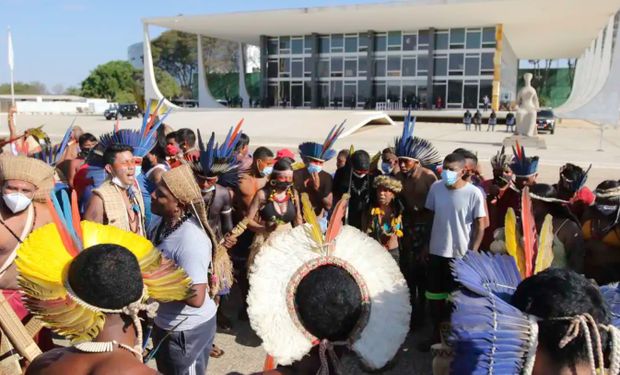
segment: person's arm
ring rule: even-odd
[[[303,224],[303,217],[301,211],[301,202],[299,194],[297,190],[293,190],[294,200],[295,204],[294,205],[296,213],[296,216],[294,222],[292,223],[293,227],[295,227]]]
[[[252,181],[248,179],[241,182],[239,186],[239,193],[241,194],[241,198],[243,205],[244,212],[243,212],[245,216],[249,216],[248,212],[252,204],[254,198],[257,191],[254,190]]]
[[[475,218],[474,223],[474,232],[472,238],[471,247],[470,245],[471,250],[478,251],[482,242],[484,235],[485,230],[488,225],[488,221],[486,207],[486,203],[482,193],[479,189],[475,188],[474,205],[474,211],[473,213]]]
[[[104,224],[104,206],[102,198],[96,194],[93,194],[88,202],[83,218],[83,220],[92,221],[97,223]]]
[[[471,250],[478,251],[479,249],[484,236],[485,226],[484,217],[480,217],[475,219],[474,224],[474,235],[472,240],[471,249]]]
[[[261,188],[255,195],[252,201],[246,217],[249,221],[247,226],[251,231],[259,233],[262,232],[267,232],[268,228],[255,219],[260,209],[260,207],[264,205],[266,199],[265,197],[265,193]]]
[[[192,296],[184,301],[186,305],[197,308],[201,307],[204,303],[206,298],[207,290],[207,286],[206,282],[201,284],[193,284],[191,288],[192,290]]]
[[[75,177],[81,166],[84,162],[84,160],[76,159],[72,159],[68,167],[66,178],[67,178],[67,182],[70,188],[75,189],[74,182]]]
[[[229,232],[233,229],[232,212],[232,204],[230,195],[227,188],[221,193],[222,204],[220,214],[221,228],[223,235]]]

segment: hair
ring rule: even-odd
[[[68,280],[71,288],[78,297],[88,303],[95,306],[108,309],[120,309],[141,298],[143,291],[143,282],[141,272],[137,258],[128,250],[122,246],[111,244],[98,244],[81,251],[70,264],[68,272]]]
[[[241,133],[238,138],[238,140],[234,148],[234,151],[237,152],[239,151],[246,146],[248,146],[250,142],[250,138],[247,134],[243,133]]]
[[[552,218],[561,218],[568,219],[573,221],[580,226],[581,226],[580,222],[574,214],[563,204],[559,202],[551,202],[541,201],[548,209],[548,213],[554,217]],[[533,185],[529,188],[531,193],[543,198],[547,198],[558,199],[558,193],[554,186],[547,184],[538,183]]]
[[[177,134],[176,136],[176,131],[173,131],[165,135],[165,139],[167,140],[172,138],[176,140]]]
[[[332,341],[342,341],[348,339],[360,318],[362,314],[362,300],[360,288],[352,276],[343,268],[331,265],[326,265],[313,270],[301,280],[296,292],[295,299],[298,315],[305,328],[313,335],[320,339],[326,339]]]
[[[389,147],[382,150],[382,155],[391,154],[396,155],[395,151],[393,147]]]
[[[613,189],[620,187],[620,180],[605,180],[596,186],[595,192],[601,192],[606,190]],[[617,205],[620,201],[620,195],[613,197],[596,197],[596,204],[604,204]]]
[[[347,149],[343,149],[339,151],[337,157],[338,158],[342,157],[347,158],[349,157],[349,150]]]
[[[468,159],[473,161],[476,166],[478,163],[478,159],[476,155],[476,154],[469,150],[462,148],[457,148],[457,149],[453,151],[453,153],[460,154],[467,160]]]
[[[353,169],[356,170],[368,170],[370,167],[370,157],[368,153],[366,151],[362,150],[357,150],[359,151],[355,151],[351,157],[351,164]]]
[[[464,167],[465,163],[465,158],[462,154],[458,153],[451,153],[446,156],[443,162],[444,165],[453,163],[457,163],[462,167]]]
[[[80,147],[83,147],[84,144],[88,142],[97,142],[97,139],[93,134],[89,133],[85,133],[81,135],[78,140],[78,143]]]
[[[106,165],[110,165],[114,163],[117,154],[128,151],[133,153],[133,147],[125,144],[116,144],[116,143],[108,146],[105,150],[103,154],[103,160]]]
[[[253,154],[254,159],[258,160],[262,160],[268,158],[272,158],[274,157],[274,153],[269,149],[261,146],[256,149]]]
[[[196,143],[196,137],[195,132],[188,128],[184,128],[177,130],[175,133],[175,138],[178,144],[186,143],[190,146],[188,147],[194,147]]]
[[[289,158],[282,158],[284,159],[280,159],[274,164],[273,169],[274,172],[292,170],[292,163],[291,163]]]
[[[566,334],[569,327],[570,321],[566,320],[549,320],[553,318],[572,317],[587,313],[591,315],[598,324],[610,324],[610,313],[604,300],[598,288],[589,280],[571,270],[556,268],[551,268],[525,279],[520,283],[511,299],[511,304],[526,313],[533,315],[543,320],[538,322],[539,330],[538,338],[539,344],[559,367],[571,366],[584,361],[589,361],[585,338],[583,332],[574,340],[561,349],[558,344]],[[603,353],[606,349],[607,337],[605,330],[600,331],[603,344]]]

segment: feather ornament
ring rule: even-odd
[[[601,294],[602,294],[610,309],[611,313],[611,317],[612,323],[615,327],[620,329],[620,283],[614,283],[606,285],[600,287]]]
[[[536,274],[550,267],[553,261],[554,257],[552,249],[554,235],[553,232],[553,219],[551,215],[546,215],[540,232],[538,244],[538,252],[537,250],[535,265],[533,274]]]
[[[526,185],[522,190],[521,203],[521,217],[523,241],[523,251],[525,262],[525,273],[526,277],[532,276],[534,269],[533,265],[536,249],[536,227],[532,207],[531,198],[529,194],[529,189]]]
[[[506,247],[507,253],[514,258],[518,269],[522,277],[526,278],[525,265],[525,257],[522,244],[521,243],[521,234],[518,226],[515,212],[512,208],[508,208],[505,219],[505,228],[504,226]]]
[[[494,255],[486,253],[468,252],[464,258],[454,260],[451,266],[453,275],[458,282],[471,291],[482,296],[490,296],[492,293],[499,296],[505,301],[509,302],[510,298],[518,286],[522,279],[515,262],[514,258],[508,255]]]
[[[345,193],[335,206],[332,215],[328,224],[327,230],[325,236],[325,242],[329,243],[333,241],[340,233],[342,229],[344,216],[348,206],[349,195]]]
[[[309,197],[307,193],[302,193],[301,197],[302,207],[302,211],[304,220],[308,225],[306,228],[311,239],[316,243],[319,248],[322,248],[323,244],[323,236],[318,220],[311,203]]]

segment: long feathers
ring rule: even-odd
[[[320,248],[322,248],[323,242],[323,237],[319,223],[307,193],[302,193],[301,199],[302,205],[302,209],[304,221],[309,224],[308,232],[311,237],[318,246]]]
[[[538,250],[536,255],[536,259],[534,269],[534,275],[550,267],[553,261],[554,257],[552,249],[553,239],[554,236],[553,231],[553,224],[551,215],[546,215],[545,219],[541,228],[539,240]]]
[[[335,206],[331,217],[328,226],[325,236],[325,242],[329,243],[335,239],[338,235],[342,229],[343,225],[343,220],[348,204],[349,198],[348,194],[344,194],[342,198],[338,202]]]
[[[525,271],[526,277],[532,276],[534,271],[533,264],[536,247],[536,229],[534,217],[532,209],[531,197],[529,195],[529,189],[527,186],[522,189],[521,206],[521,216],[523,240],[523,246],[525,262]]]

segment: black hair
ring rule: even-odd
[[[235,146],[234,151],[237,152],[243,148],[243,147],[248,146],[250,142],[250,138],[247,134],[243,133],[241,133],[238,138],[238,140]]]
[[[339,151],[337,157],[341,157],[344,156],[346,158],[350,157],[349,156],[349,150],[347,149],[343,149]]]
[[[556,268],[551,268],[525,279],[520,283],[511,299],[511,304],[526,313],[533,315],[543,320],[538,322],[539,329],[538,338],[539,344],[556,364],[561,368],[567,366],[573,366],[584,361],[589,361],[584,332],[580,332],[576,339],[561,349],[558,344],[566,334],[569,327],[570,321],[566,320],[550,320],[551,318],[572,317],[587,313],[591,315],[598,324],[610,324],[610,312],[598,288],[589,280],[571,270]],[[603,353],[606,349],[607,337],[605,330],[600,330],[603,345]]]
[[[578,179],[582,177],[584,173],[584,170],[580,167],[571,163],[566,163],[562,168],[562,170],[560,174],[566,178],[573,181]]]
[[[382,155],[389,154],[394,154],[395,156],[395,149],[393,147],[389,147],[382,150]]]
[[[78,142],[79,146],[82,147],[87,142],[97,142],[97,139],[93,134],[89,133],[84,133],[79,137]]]
[[[620,180],[605,180],[596,187],[595,191],[601,191],[618,188],[620,185]],[[602,198],[596,197],[596,203],[601,204],[616,204],[620,201],[620,197],[610,197]]]
[[[462,167],[464,166],[465,162],[465,158],[462,154],[458,153],[451,153],[446,156],[443,162],[444,165],[452,163],[457,163]]]
[[[176,135],[177,137],[176,131],[173,131],[171,132],[166,135],[165,134],[165,139],[167,140],[173,138],[174,138],[176,142]]]
[[[103,161],[105,165],[109,165],[113,164],[117,154],[124,152],[129,151],[133,153],[133,147],[125,144],[117,144],[115,143],[108,146],[105,150],[103,154]]]
[[[569,210],[567,206],[559,202],[549,202],[541,201],[541,203],[544,203],[548,209],[548,213],[554,217],[552,218],[561,218],[568,219],[573,221],[580,226],[582,226],[580,222],[574,214]],[[545,198],[558,199],[558,193],[555,187],[548,184],[537,183],[529,187],[530,193],[534,194],[540,197]]]
[[[457,148],[457,149],[453,151],[453,153],[460,154],[466,159],[473,160],[476,165],[478,164],[478,159],[476,155],[476,154],[469,150],[462,148]]]
[[[253,158],[257,160],[260,160],[268,158],[273,158],[274,156],[273,152],[269,149],[261,146],[256,149],[253,154]]]
[[[181,144],[186,142],[189,146],[190,147],[194,147],[196,143],[196,136],[193,130],[192,130],[188,128],[184,128],[177,130],[175,133],[175,138],[177,142],[177,143]]]
[[[306,329],[313,335],[320,339],[327,339],[331,341],[342,341],[348,339],[362,314],[362,301],[361,292],[356,282],[349,272],[340,267],[330,265],[326,265],[313,270],[301,280],[296,292],[295,301],[299,318]]]
[[[74,293],[82,300],[92,305],[107,309],[120,309],[141,298],[143,291],[143,282],[141,272],[137,258],[128,250],[122,246],[111,244],[98,244],[85,249],[78,254],[69,266],[68,275],[69,284]]]
[[[292,163],[291,163],[289,158],[284,158],[280,159],[274,164],[273,169],[275,171],[283,171],[292,170]]]
[[[370,157],[368,153],[366,151],[362,150],[357,150],[359,151],[355,151],[351,157],[351,164],[354,170],[369,170],[370,168]]]

